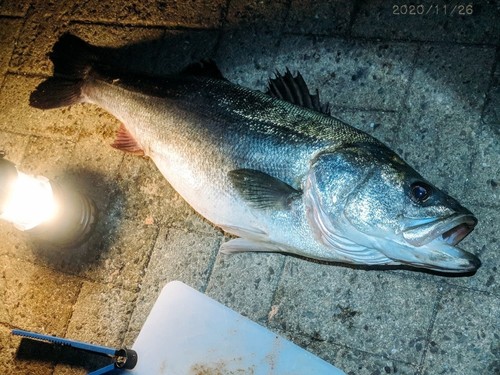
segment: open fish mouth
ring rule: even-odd
[[[471,214],[454,214],[446,217],[435,219],[431,218],[421,219],[406,219],[404,223],[408,225],[402,232],[403,238],[407,244],[411,245],[411,252],[404,254],[398,254],[400,262],[437,271],[452,273],[466,273],[476,271],[481,265],[481,261],[475,255],[455,247],[460,242],[469,234],[472,232],[478,220]]]
[[[442,218],[407,219],[405,219],[405,228],[402,232],[404,239],[410,244],[418,247],[429,243],[434,240],[439,239],[449,245],[454,246],[464,239],[467,235],[471,233],[477,223],[477,219],[471,214],[455,214]]]
[[[442,239],[447,243],[453,246],[457,245],[461,241],[469,234],[473,231],[476,224],[477,220],[474,222],[465,222],[458,225],[448,230],[441,235]]]

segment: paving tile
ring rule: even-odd
[[[22,25],[22,21],[19,19],[8,19],[0,18],[0,74],[7,72],[13,49],[18,33],[18,32]],[[0,15],[2,11],[0,4]]]
[[[482,205],[500,206],[500,133],[495,130],[494,125],[481,124],[476,128],[471,135],[472,139],[471,146],[474,152],[471,156],[470,168],[470,176],[465,183],[464,193],[471,202]]]
[[[133,308],[136,294],[113,286],[94,283],[84,282],[80,294],[73,308],[73,312],[66,334],[67,338],[115,348],[121,347]],[[111,362],[107,360],[103,361],[97,356],[85,356],[85,353],[67,351],[61,354],[61,362],[64,358],[68,362],[58,365],[54,374],[60,375],[65,374],[85,374],[89,371],[95,370]]]
[[[455,197],[468,196],[463,192],[468,176],[467,172],[477,146],[474,138],[478,128],[480,114],[484,101],[484,93],[488,86],[488,78],[484,71],[490,71],[493,62],[494,52],[491,48],[454,46],[445,47],[425,46],[419,53],[407,104],[408,110],[405,114],[399,136],[401,144],[406,146],[401,156],[439,187],[450,191]]]
[[[36,175],[42,175],[50,179],[56,180],[62,176],[67,167],[69,158],[75,145],[72,141],[62,139],[60,140],[42,137],[31,137],[26,150],[23,160],[18,166],[19,170],[26,173]]]
[[[166,30],[160,28],[127,27],[103,25],[95,25],[72,23],[68,28],[69,32],[73,33],[91,44],[110,48],[103,56],[105,62],[119,71],[123,70],[153,75],[164,75],[178,72],[185,68],[188,64],[206,59],[212,58],[219,33],[212,30]]]
[[[397,135],[399,128],[398,120],[399,118],[399,113],[395,112],[373,111],[363,111],[332,108],[332,115],[342,120],[348,124],[367,133],[381,141],[394,150],[400,146],[398,140]]]
[[[105,2],[97,0],[91,0],[82,3],[73,11],[72,18],[83,21],[100,22],[109,22],[129,25],[131,24],[161,26],[178,26],[202,28],[215,28],[220,26],[222,13],[226,6],[226,1],[220,0],[213,1],[203,0],[199,0],[187,2],[172,2],[159,0],[143,1],[113,2]]]
[[[118,69],[128,71],[128,70],[146,73],[153,73],[158,63],[158,56],[162,47],[161,42],[164,32],[161,28],[127,27],[117,26],[71,23],[68,27],[67,31],[78,36],[90,44],[102,47],[108,47],[109,49],[104,55],[107,64],[118,67]]]
[[[270,326],[285,332],[295,341],[296,337],[304,337],[346,346],[355,349],[386,356],[391,359],[414,364],[419,363],[427,331],[431,322],[433,308],[438,295],[438,287],[431,282],[417,281],[387,272],[369,272],[313,263],[288,257],[273,305],[276,306],[274,318],[270,320]],[[410,310],[412,317],[407,316]]]
[[[274,72],[276,68],[274,62],[275,50],[279,42],[279,38],[272,34],[267,34],[251,26],[224,32],[215,55],[215,59],[224,77],[233,83],[256,90],[265,91],[267,87],[267,82]]]
[[[484,108],[482,121],[487,124],[491,124],[495,131],[498,136],[500,133],[500,69],[500,65],[497,58],[496,66],[495,67],[490,84],[490,88],[487,94]]]
[[[97,253],[98,259],[89,264],[87,264],[88,268],[82,271],[84,275],[94,281],[111,284],[117,287],[133,291],[137,291],[139,287],[145,267],[148,263],[149,259],[157,234],[157,228],[136,220],[128,220],[121,217],[120,209],[115,206],[120,204],[115,201],[108,208],[109,214],[105,219],[103,233],[101,240],[95,247],[101,251]]]
[[[396,361],[383,357],[335,345],[325,341],[319,341],[312,339],[309,340],[299,345],[314,353],[323,359],[337,367],[343,371],[348,375],[384,375],[388,374],[401,375],[418,375],[417,367],[407,363]]]
[[[323,100],[328,101],[333,105],[354,108],[385,110],[397,110],[401,106],[410,76],[412,63],[416,50],[416,46],[412,44],[392,43],[373,43],[354,41],[347,41],[326,37],[285,36],[282,41],[278,50],[275,64],[277,68],[282,70],[287,66],[292,72],[300,70],[311,90],[318,89]]]
[[[222,254],[218,255],[207,289],[206,294],[223,304],[256,322],[266,325],[272,302],[279,280],[285,257],[280,254],[250,253],[241,253],[232,255]]]
[[[2,1],[0,4],[0,16],[23,17],[26,13],[30,4],[31,0],[21,0],[16,2],[10,1]]]
[[[446,291],[440,303],[431,338],[429,349],[425,358],[423,375],[436,374],[478,374],[492,375],[500,373],[500,337],[498,329],[498,321],[500,314],[500,300],[496,297],[462,289],[453,289]]]
[[[468,277],[453,278],[445,277],[443,278],[448,284],[457,285],[475,290],[490,292],[493,295],[500,297],[500,281],[498,275],[498,270],[500,270],[500,260],[498,256],[498,244],[499,242],[498,233],[500,233],[500,224],[498,220],[498,208],[487,208],[473,205],[469,209],[475,214],[478,219],[478,223],[475,229],[464,241],[460,243],[459,247],[475,254],[480,258],[482,265],[475,275]]]
[[[40,362],[39,358],[50,353],[50,351],[44,351],[37,347],[38,353],[33,353],[32,346],[30,349],[30,345],[22,345],[20,337],[11,335],[11,328],[0,325],[0,373],[5,374],[28,375],[44,375],[52,373],[54,366],[54,364],[50,362]]]
[[[22,77],[22,76],[8,74],[0,93],[0,129],[16,133],[68,139],[76,141],[81,127],[85,124],[85,113],[82,106],[76,106],[44,111],[30,107],[29,104],[29,96],[41,81],[40,79]]]
[[[121,346],[128,324],[128,318],[130,317],[135,299],[135,293],[109,285],[105,285],[91,282],[85,282],[82,287],[81,291],[76,302],[73,307],[73,313],[67,329],[66,336],[73,339],[90,342],[96,344],[114,347]]]
[[[72,312],[72,306],[76,299],[81,286],[81,280],[33,264],[2,255],[0,265],[1,274],[0,285],[0,290],[3,302],[0,306],[0,322],[24,329],[45,333],[60,335],[64,333]]]
[[[275,70],[274,61],[275,52],[281,38],[281,31],[286,14],[288,5],[286,1],[251,1],[238,0],[230,2],[223,33],[215,57],[221,71],[226,78],[233,83],[257,90],[265,91],[269,79]]]
[[[64,15],[70,12],[75,5],[72,0],[65,0],[49,3],[43,0],[33,0],[24,19],[23,27],[21,28],[17,42],[14,49],[10,65],[11,69],[25,73],[32,73],[49,75],[52,69],[52,65],[49,61],[47,54],[51,49],[57,39],[67,28],[69,21],[64,19]]]
[[[163,287],[170,281],[178,280],[200,291],[205,291],[220,243],[220,236],[198,232],[178,229],[165,229],[160,232],[148,265],[144,270],[145,273],[141,283],[141,288],[126,338],[125,343],[131,346],[135,340]]]
[[[24,156],[30,137],[27,135],[17,134],[9,132],[0,131],[0,150],[5,152],[5,159],[10,161],[17,165],[20,164]]]
[[[439,1],[414,3],[392,3],[381,0],[359,3],[359,9],[352,30],[353,35],[374,38],[432,41],[442,41],[476,43],[495,43],[500,32],[500,26],[494,20],[498,11],[495,7],[495,2],[486,0],[467,3]]]
[[[251,25],[256,29],[269,32],[272,31],[277,32],[281,29],[288,10],[289,4],[287,1],[283,0],[274,1],[270,0],[261,1],[257,0],[248,1],[244,0],[230,0],[225,23],[225,29],[233,30],[245,27]]]
[[[323,0],[319,1],[315,1],[309,0],[305,1],[297,0],[292,0],[286,22],[285,31],[292,33],[328,35],[341,35],[346,34],[349,30],[351,14],[354,6],[354,2],[336,1]]]

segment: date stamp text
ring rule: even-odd
[[[468,16],[473,15],[474,9],[472,3],[462,4],[455,4],[407,4],[396,4],[392,6],[392,14],[400,16],[418,16],[430,15],[459,16]]]

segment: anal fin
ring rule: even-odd
[[[282,250],[277,246],[270,243],[257,242],[242,238],[237,238],[228,241],[222,244],[220,248],[221,253],[228,254],[232,254],[246,252],[281,252]]]
[[[116,136],[115,140],[111,146],[122,151],[132,153],[140,156],[144,156],[145,152],[129,131],[125,127],[123,124],[121,124]]]

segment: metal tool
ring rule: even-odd
[[[20,336],[31,339],[48,342],[64,346],[68,346],[77,349],[97,354],[98,355],[110,357],[114,362],[102,368],[88,373],[88,375],[103,375],[115,370],[128,370],[132,369],[136,366],[138,359],[137,352],[131,349],[122,348],[118,349],[101,346],[73,340],[21,330],[15,329],[10,332],[14,335]]]

